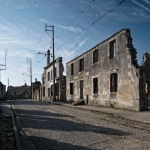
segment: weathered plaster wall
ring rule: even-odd
[[[57,93],[56,100],[60,100],[65,101],[66,97],[65,98],[66,92],[64,92],[64,90],[61,85],[65,83],[62,82],[64,82],[64,78],[63,74],[64,68],[62,62],[62,57],[60,57],[56,59],[55,62],[54,67],[55,65],[56,71],[55,84],[57,84]],[[53,96],[51,96],[51,92],[50,93],[50,96],[48,96],[48,88],[50,88],[50,92],[51,90],[51,85],[53,85],[53,63],[50,63],[48,66],[44,67],[44,74],[42,75],[42,79],[44,76],[44,85],[42,82],[42,90],[44,86],[45,88],[45,94],[44,98],[42,93],[42,100],[52,100],[53,98]],[[48,72],[50,72],[50,79],[48,82]],[[52,79],[51,76],[51,70],[52,72]]]
[[[84,80],[84,87],[83,92],[84,96],[83,100],[90,105],[96,105],[119,108],[135,110],[139,110],[139,78],[136,71],[138,67],[136,59],[136,51],[132,44],[132,40],[129,29],[123,29],[109,38],[104,41],[88,51],[71,61],[66,64],[66,74],[67,88],[66,92],[67,100],[80,101],[80,85],[79,87],[80,80]],[[117,73],[118,75],[118,89],[116,93],[110,93],[110,74]],[[116,58],[109,60],[109,43],[114,40],[116,40]],[[98,77],[98,93],[93,95],[93,78]],[[93,65],[93,51],[98,48],[98,62]],[[79,72],[79,59],[84,58],[84,71]],[[74,83],[74,94],[70,96],[70,82]],[[74,74],[72,77],[70,73],[71,69],[71,64],[74,63]]]

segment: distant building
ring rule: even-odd
[[[86,105],[97,105],[101,106],[118,108],[141,111],[142,110],[147,110],[150,106],[150,54],[146,53],[143,54],[143,62],[141,66],[137,65],[136,50],[132,43],[132,39],[130,29],[123,29],[84,53],[72,60],[66,64],[66,93],[67,101],[79,102],[83,101]]]
[[[9,86],[7,89],[7,99],[30,99],[31,97],[31,86],[26,85],[26,82],[25,85],[19,86]]]
[[[6,85],[2,84],[2,82],[0,82],[0,100],[6,100]]]
[[[41,98],[40,90],[41,88],[41,83],[39,80],[38,82],[36,78],[35,80],[36,81],[32,83],[32,99],[35,100],[40,100]]]
[[[64,69],[62,61],[62,57],[60,57],[54,60],[55,61],[50,63],[50,52],[48,49],[47,54],[47,65],[48,66],[44,67],[44,73],[42,75],[41,93],[41,99],[44,100],[53,100],[53,85],[54,87],[53,82],[53,64],[54,62],[55,83],[55,96],[57,101],[65,101],[66,99],[66,78],[63,74]]]

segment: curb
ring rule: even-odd
[[[8,101],[11,107],[11,109],[13,113],[13,115],[11,115],[12,122],[13,128],[14,133],[15,137],[17,150],[22,150],[22,148],[19,136],[17,129],[15,118],[15,114],[13,110],[12,106],[9,100]]]
[[[19,117],[18,117],[16,112],[15,111],[13,104],[9,101],[9,103],[13,112],[14,116],[13,114],[14,129],[15,129],[14,131],[16,135],[15,136],[16,141],[17,145],[17,150],[22,150],[22,147],[26,147],[23,149],[31,150],[35,150],[34,146],[33,145],[28,139],[29,139],[28,136],[23,129],[19,120]]]

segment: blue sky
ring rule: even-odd
[[[5,50],[7,50],[7,68],[5,71],[1,71],[1,81],[7,86],[9,77],[9,85],[17,86],[25,83],[30,84],[29,71],[27,65],[26,59],[32,59],[33,73],[33,82],[36,77],[40,82],[43,71],[43,67],[46,66],[46,58],[42,55],[37,54],[39,51],[46,54],[46,52],[51,47],[52,43],[51,39],[45,31],[45,22],[48,25],[54,25],[55,35],[55,58],[59,57],[63,57],[64,68],[67,62],[93,47],[113,34],[124,28],[130,28],[134,46],[137,50],[137,55],[138,63],[141,64],[143,52],[150,52],[150,0],[126,0],[112,12],[108,14],[96,22],[88,29],[81,32],[81,31],[89,26],[101,16],[118,5],[122,1],[120,0],[56,0],[0,0],[0,65],[5,63],[4,55],[5,57]],[[1,70],[4,67],[0,66]]]

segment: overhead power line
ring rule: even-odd
[[[72,21],[67,25],[68,27],[73,24],[75,20],[77,20],[78,17],[82,14],[83,14],[86,9],[90,6],[93,1],[94,3],[94,0],[93,0],[83,9],[85,10],[83,10],[77,15],[73,21]],[[57,36],[55,37],[58,38],[64,31],[64,30]]]
[[[87,27],[83,29],[81,29],[83,30],[79,32],[74,36],[70,39],[57,49],[58,51],[60,49],[65,45],[72,40],[77,36],[83,32],[84,31],[85,31],[91,27],[98,21],[108,14],[112,12],[116,9],[118,8],[116,7],[118,7],[126,0],[123,0],[119,3],[115,6],[115,7],[104,14],[97,19],[90,25]]]

